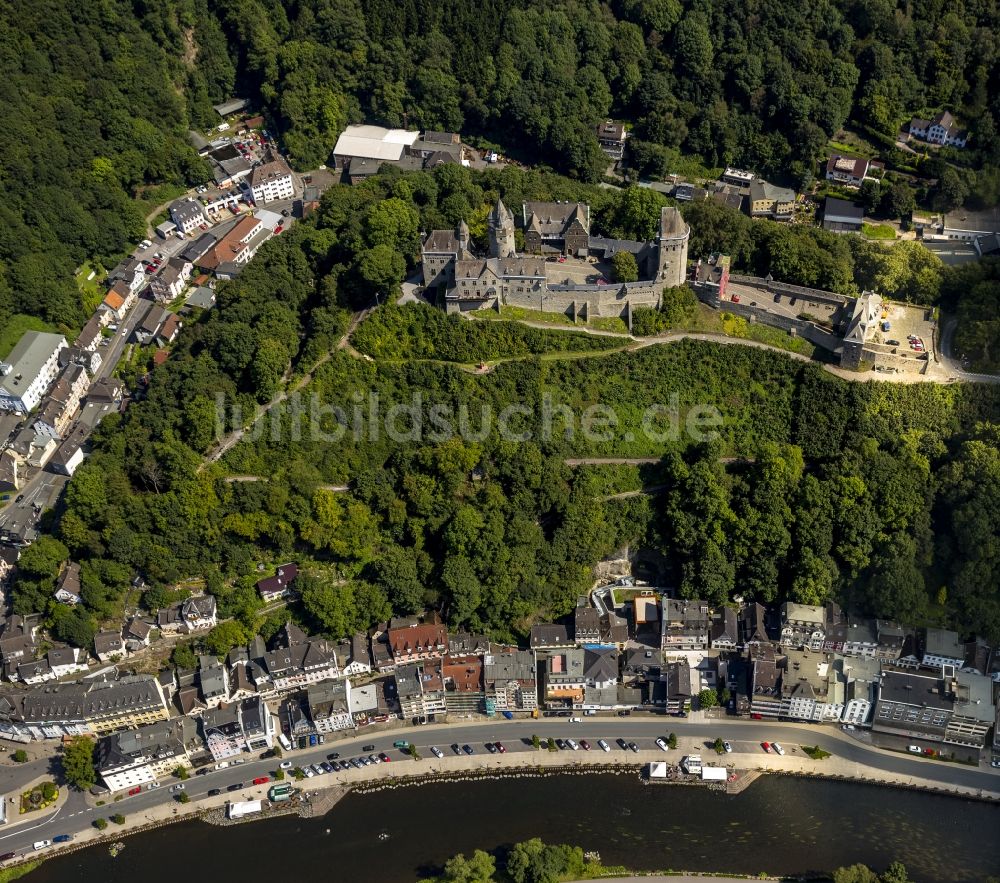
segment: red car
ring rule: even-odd
[[[259,785],[266,784],[271,780],[267,775],[262,777],[254,778],[253,783],[255,785]]]
[[[581,739],[579,742],[580,747],[584,750],[592,750],[590,744],[585,739]]]
[[[731,295],[731,301],[734,303],[738,303],[740,302],[740,298],[739,294],[735,293]]]
[[[142,787],[138,786],[129,790],[128,793],[129,796],[133,796],[141,793]]]
[[[276,235],[280,234],[283,230],[283,225],[279,224],[274,229],[274,235]]]
[[[496,748],[499,753],[506,753],[506,748],[502,744],[502,743],[498,742],[494,743]]]
[[[764,751],[769,753],[770,751],[770,743],[769,743],[765,741],[765,742],[760,743]]]

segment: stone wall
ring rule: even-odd
[[[582,319],[613,317],[628,320],[629,310],[639,307],[655,307],[659,305],[663,286],[661,282],[646,281],[606,286],[586,285],[550,286],[541,292],[526,292],[522,294],[508,291],[505,296],[505,304],[526,309],[563,314]]]

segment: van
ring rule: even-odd
[[[279,733],[278,736],[279,742],[285,751],[292,750],[292,743],[284,733]]]
[[[33,849],[37,851],[50,846],[52,841],[46,840],[40,840],[33,843]]]

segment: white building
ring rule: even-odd
[[[278,200],[292,199],[295,194],[294,182],[291,170],[281,158],[277,158],[254,168],[250,176],[250,187],[254,201],[257,205]]]
[[[262,697],[252,697],[230,705],[222,705],[204,712],[201,719],[205,742],[214,760],[218,762],[239,755],[245,751],[252,752],[272,748],[276,737],[274,718]]]
[[[349,679],[326,682],[309,686],[306,691],[306,697],[309,708],[309,714],[317,733],[328,733],[343,730],[354,729],[355,725],[349,701],[350,689]]]
[[[206,218],[201,204],[193,198],[175,201],[169,208],[170,218],[180,232],[187,234],[206,223]]]
[[[0,409],[25,414],[36,407],[59,373],[59,351],[68,346],[65,337],[59,334],[29,331],[24,333],[5,362],[0,363]]]
[[[179,766],[191,767],[188,746],[197,734],[194,719],[181,716],[173,719],[112,734],[98,740],[95,753],[95,764],[103,782],[111,792],[143,785],[171,773]]]
[[[922,667],[939,669],[943,666],[951,666],[958,669],[964,665],[965,655],[965,647],[956,632],[948,630],[933,628],[928,628],[925,633],[921,661]]]

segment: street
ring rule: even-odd
[[[874,780],[887,776],[897,780],[913,780],[943,788],[956,786],[990,792],[1000,791],[1000,771],[948,764],[874,748],[836,729],[805,724],[772,723],[737,720],[694,721],[669,717],[642,718],[586,717],[578,724],[565,717],[533,720],[498,720],[399,728],[361,735],[327,735],[325,745],[285,753],[283,758],[298,766],[318,762],[335,752],[344,760],[362,755],[362,745],[374,745],[374,752],[387,752],[393,762],[303,780],[297,787],[307,790],[366,781],[380,776],[443,772],[491,767],[502,760],[484,750],[485,741],[501,740],[508,755],[535,752],[530,737],[588,739],[591,751],[559,751],[559,764],[625,762],[636,765],[662,759],[675,763],[685,754],[700,753],[707,764],[795,771],[805,762],[799,745],[817,745],[833,755],[825,761],[807,761],[811,770]],[[9,831],[0,834],[0,852],[33,852],[32,843],[61,834],[74,834],[91,829],[95,818],[121,813],[132,823],[169,817],[164,811],[176,798],[169,788],[178,781],[168,775],[159,787],[133,796],[105,797],[105,806],[94,806],[95,798],[72,790],[63,805],[38,822],[17,824],[16,805],[8,803]],[[264,796],[268,786],[251,786],[253,778],[272,775],[281,761],[273,757],[262,761],[243,754],[244,763],[192,777],[183,784],[193,804],[177,808],[178,813]],[[422,758],[417,766],[392,744],[402,738],[415,745]],[[663,753],[654,740],[671,732],[678,736],[678,749]],[[717,757],[710,746],[717,736],[730,741],[734,753]],[[780,740],[787,754],[784,758],[762,751],[761,742]],[[36,760],[33,771],[14,769],[22,784],[43,769]],[[618,738],[636,742],[641,752],[624,751],[615,744]],[[450,746],[470,744],[475,755],[457,757]],[[611,745],[611,752],[602,752],[596,743],[603,738]],[[438,761],[430,752],[431,745],[439,747],[445,755]],[[238,783],[245,786],[231,793],[225,789]],[[208,791],[217,789],[223,792],[208,799]]]

